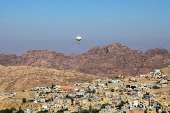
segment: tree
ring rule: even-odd
[[[86,93],[91,93],[92,91],[91,90],[87,90]]]
[[[108,104],[102,104],[100,109],[104,109],[106,105],[107,106],[111,104],[106,103]]]
[[[49,102],[51,101],[51,98],[48,99],[44,101]]]
[[[90,112],[94,113],[99,113],[99,110],[95,109]]]
[[[16,109],[17,108],[13,107],[9,110],[14,111],[16,111]]]
[[[127,94],[128,95],[130,95],[129,91]]]
[[[26,103],[26,98],[24,98],[22,99],[23,103]]]
[[[157,86],[153,86],[153,89],[159,89],[161,88]]]
[[[119,77],[115,77],[115,79],[119,79]]]
[[[144,110],[144,113],[147,113],[147,110]]]
[[[92,107],[90,103],[89,110],[91,113]]]
[[[55,86],[56,85],[52,84],[51,88],[52,90]]]
[[[121,100],[121,105],[123,105],[127,103],[123,101],[122,102]]]
[[[59,113],[65,113],[63,112],[69,110],[67,109],[62,109],[56,112]]]
[[[72,104],[70,105],[75,105],[73,104],[74,100],[75,99],[71,98],[71,102]]]
[[[14,112],[8,109],[4,109],[6,110],[1,110],[0,113],[12,113]]]
[[[112,81],[108,81],[108,83],[112,83]]]
[[[161,113],[166,113],[166,111],[162,111]]]
[[[160,108],[162,106],[159,102],[158,104]]]
[[[88,110],[83,110],[78,113],[90,113],[90,111]]]
[[[18,109],[20,110],[15,113],[23,113],[25,112],[21,109]]]
[[[146,95],[149,95],[149,93],[146,93]]]
[[[49,110],[45,110],[43,111],[39,111],[36,113],[47,113],[48,111]]]
[[[42,96],[42,92],[41,93],[40,91],[39,96]]]

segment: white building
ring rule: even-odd
[[[159,69],[154,69],[154,72],[161,72],[161,70]]]
[[[90,84],[89,89],[96,89],[97,87],[91,85]]]
[[[45,99],[40,99],[40,103],[41,102],[45,103]]]
[[[46,105],[42,105],[42,109],[47,109],[49,107]]]
[[[153,75],[151,76],[155,78],[159,78],[163,77],[163,74],[161,70],[159,69],[154,69],[154,72],[150,72],[150,74]]]
[[[85,92],[83,92],[79,91],[81,92],[76,92],[76,95],[83,96],[84,96]]]
[[[105,84],[97,84],[100,86],[105,86]]]
[[[117,84],[121,83],[121,80],[112,80],[112,83]]]
[[[27,109],[24,113],[31,113],[32,112],[31,109]]]
[[[36,98],[33,103],[37,103],[38,101]]]
[[[78,86],[82,85],[80,84],[82,83],[76,83],[73,85]]]
[[[62,87],[59,85],[57,85],[53,87],[53,89],[57,89]]]
[[[147,76],[145,75],[139,75],[140,78],[145,78]]]
[[[135,99],[129,102],[130,106],[130,109],[133,109],[134,107],[138,107],[140,103],[140,99]]]

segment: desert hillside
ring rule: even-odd
[[[169,75],[170,77],[170,66],[168,67],[161,69],[161,71],[162,71],[164,75]]]
[[[67,71],[54,69],[36,67],[26,66],[11,66],[5,67],[0,65],[0,82],[1,88],[0,86],[0,91],[11,91],[9,92],[18,91],[22,91],[22,90],[31,88],[44,86],[45,87],[51,87],[52,84],[57,85],[70,85],[79,82],[88,82],[94,79],[101,78],[103,77],[94,76],[94,75],[80,73],[75,71],[65,70]]]
[[[64,54],[62,53],[56,53],[55,51],[43,50],[32,50],[28,51],[21,56],[17,56],[13,54],[0,54],[0,64],[4,66],[27,66],[40,67],[51,68],[61,70],[74,70],[82,73],[91,74],[98,76],[104,76],[113,77],[122,74],[126,76],[134,76],[140,74],[148,73],[149,72],[154,70],[152,69],[160,69],[166,67],[170,65],[170,55],[169,51],[163,48],[150,49],[146,52],[144,53],[141,51],[136,50],[132,50],[124,45],[120,43],[114,43],[116,44],[112,44],[105,46],[101,47],[97,46],[92,48],[88,51],[78,55],[73,54],[69,56],[64,56]]]

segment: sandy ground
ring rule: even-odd
[[[36,91],[33,91],[29,92],[21,92],[17,94],[14,98],[20,98],[33,99],[35,97]]]

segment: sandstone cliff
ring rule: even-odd
[[[73,54],[69,56],[64,56],[64,54],[62,53],[57,53],[53,51],[43,50],[32,50],[28,51],[22,55],[23,56],[18,57],[15,55],[9,55],[1,54],[0,57],[0,64],[4,66],[9,66],[9,65],[13,66],[17,65],[18,66],[30,66],[39,67],[52,68],[60,70],[64,69],[65,70],[73,70],[84,73],[89,74],[93,74],[98,76],[102,76],[113,77],[119,75],[117,74],[122,74],[126,76],[134,76],[138,74],[142,74],[147,73],[151,71],[155,68],[160,68],[167,67],[170,63],[170,52],[163,48],[150,49],[146,52],[144,53],[141,51],[136,50],[132,50],[124,45],[120,43],[114,43],[116,44],[111,44],[107,46],[101,47],[97,46],[92,48],[88,51],[78,55]]]

